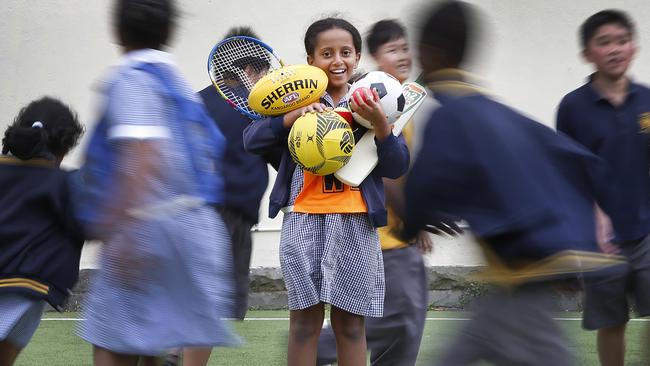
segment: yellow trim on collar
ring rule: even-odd
[[[476,83],[471,81],[479,78],[465,70],[449,68],[440,70],[427,74],[425,78],[427,87],[434,92],[438,92],[462,96],[477,94],[488,94],[487,90],[476,85]]]

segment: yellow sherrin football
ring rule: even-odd
[[[272,116],[283,114],[318,101],[325,91],[327,87],[328,80],[324,71],[314,66],[306,65],[289,65],[275,70],[271,72],[258,81],[251,90],[248,101],[251,109],[263,115]]]

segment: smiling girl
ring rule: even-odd
[[[314,176],[298,167],[291,158],[287,146],[287,137],[294,122],[305,113],[321,112],[327,108],[347,107],[348,82],[360,59],[361,37],[357,29],[347,21],[337,18],[327,18],[315,22],[308,28],[304,40],[308,64],[321,68],[328,76],[328,87],[320,101],[281,116],[258,121],[249,125],[244,132],[244,143],[247,150],[261,154],[281,148],[282,154],[277,176],[270,197],[270,216],[274,218],[281,209],[285,212],[280,245],[280,261],[287,290],[290,313],[290,332],[288,346],[288,365],[313,365],[316,361],[317,342],[324,318],[324,304],[331,304],[331,322],[336,338],[339,365],[366,365],[366,352],[364,316],[379,317],[383,315],[384,285],[383,263],[376,228],[387,224],[382,177],[398,178],[407,170],[409,162],[408,150],[403,138],[392,135],[384,113],[379,104],[376,90],[350,103],[351,108],[374,125],[379,163],[372,173],[356,188],[345,185],[333,176]]]

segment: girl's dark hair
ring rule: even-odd
[[[167,42],[171,34],[176,16],[176,9],[174,4],[174,0],[117,0],[114,16],[115,25],[121,42],[123,46],[133,49],[142,49],[146,48],[161,49]]]
[[[11,154],[21,159],[25,160],[37,157],[53,157],[61,158],[67,154],[78,142],[84,131],[83,127],[79,122],[75,113],[67,106],[58,100],[50,97],[44,97],[32,102],[21,110],[11,125],[7,129],[2,140],[2,154]]]
[[[580,39],[582,47],[585,49],[588,43],[601,26],[609,24],[617,24],[627,29],[633,36],[635,32],[634,24],[626,13],[622,11],[613,9],[606,9],[608,10],[603,10],[589,17],[580,27]]]
[[[445,67],[457,67],[461,65],[472,45],[473,38],[477,33],[477,21],[475,11],[473,7],[463,2],[452,0],[438,3],[425,14],[419,43],[433,47],[439,50],[444,58]]]
[[[377,22],[372,26],[366,38],[367,46],[370,54],[374,54],[380,47],[388,42],[396,40],[400,38],[406,38],[406,32],[404,28],[397,20],[391,19],[386,19]]]
[[[322,19],[315,22],[310,25],[306,32],[304,40],[305,50],[308,55],[313,56],[315,49],[318,35],[323,32],[332,29],[342,29],[348,31],[352,36],[354,45],[356,52],[361,52],[362,48],[362,39],[358,30],[350,23],[344,19],[329,17],[328,18]]]

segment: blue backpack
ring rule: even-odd
[[[186,148],[186,156],[189,156],[195,183],[193,196],[203,199],[206,203],[216,205],[223,203],[224,182],[222,175],[222,162],[225,146],[225,138],[207,112],[206,107],[200,102],[188,98],[174,85],[174,76],[158,65],[149,63],[141,63],[133,67],[148,73],[162,82],[163,90],[175,104],[176,118],[170,125],[175,137],[181,137],[184,141],[178,145]],[[86,162],[75,178],[76,191],[80,193],[76,208],[78,218],[87,225],[101,224],[100,209],[102,202],[110,199],[113,175],[114,151],[109,145],[108,136],[109,125],[104,114],[95,128],[86,153]]]

